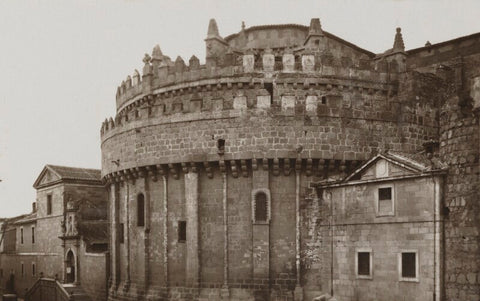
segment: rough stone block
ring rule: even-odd
[[[261,108],[263,109],[270,108],[271,106],[271,96],[269,95],[265,95],[267,96],[257,96],[257,108]]]

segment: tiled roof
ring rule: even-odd
[[[33,212],[33,213],[25,215],[25,216],[19,219],[14,222],[16,224],[23,224],[32,222],[36,221],[37,217],[37,213],[35,212]]]
[[[65,179],[88,180],[101,180],[101,170],[97,169],[93,169],[79,168],[62,166],[52,165],[47,165],[47,167],[59,175],[61,179]]]
[[[414,154],[398,152],[399,151],[388,151],[385,156],[415,168],[423,172],[437,170],[442,170],[448,168],[448,165],[444,163],[437,157],[433,156],[432,158],[428,158],[423,152],[421,153]]]

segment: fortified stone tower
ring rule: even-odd
[[[315,227],[320,200],[310,183],[341,179],[377,153],[387,150],[413,154],[434,152],[440,144],[440,157],[455,167],[444,186],[451,221],[446,222],[447,245],[453,249],[478,251],[478,118],[472,112],[472,97],[467,97],[479,68],[472,70],[467,67],[479,62],[479,37],[475,36],[447,47],[470,47],[476,56],[448,66],[436,62],[445,59],[440,49],[446,43],[405,51],[400,29],[396,32],[393,48],[377,55],[354,45],[322,29],[319,19],[312,19],[309,26],[291,24],[242,27],[240,32],[224,37],[220,36],[216,21],[211,19],[206,38],[206,65],[201,65],[197,57],[191,56],[188,66],[180,56],[174,62],[156,46],[151,55],[145,54],[142,76],[137,70],[118,87],[116,97],[117,113],[102,124],[102,173],[110,194],[111,240],[111,275],[109,300],[294,300],[308,300],[333,290],[332,283],[316,247],[322,240]],[[447,300],[466,300],[462,296],[478,297],[478,257],[465,252],[465,262],[452,258],[445,258],[445,271],[457,270],[455,278],[445,279]],[[465,209],[452,209],[452,201]],[[452,80],[456,83],[455,90],[449,86]],[[473,260],[475,267],[466,266]]]

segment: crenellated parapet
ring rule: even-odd
[[[143,61],[142,75],[136,70],[124,80],[118,88],[116,96],[117,114],[121,114],[125,108],[146,96],[169,91],[182,93],[182,89],[194,87],[205,88],[209,85],[235,84],[239,78],[248,77],[250,82],[263,81],[276,82],[286,78],[304,78],[308,77],[388,84],[397,81],[400,71],[405,70],[396,61],[388,60],[383,56],[379,57],[322,30],[318,19],[313,19],[309,27],[297,25],[285,26],[258,26],[242,30],[238,36],[231,36],[224,39],[219,34],[215,20],[210,22],[206,41],[207,53],[206,63],[202,65],[196,56],[192,56],[187,62],[179,56],[173,61],[162,53],[158,44],[153,50],[151,56],[146,54]],[[263,36],[285,35],[295,30],[304,32],[303,42],[293,43],[279,47],[273,43],[265,46]],[[247,40],[242,45],[241,36],[245,36]],[[252,42],[259,40],[257,44]]]

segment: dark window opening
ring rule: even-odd
[[[358,252],[358,275],[365,276],[370,276],[370,253],[368,252]]]
[[[186,242],[186,221],[179,221],[178,224],[178,241],[181,242]]]
[[[35,276],[36,274],[36,270],[35,263],[32,263],[32,276]]]
[[[315,40],[314,43],[316,46],[319,46],[320,42],[319,40]]]
[[[321,99],[321,104],[326,104],[327,103],[327,99],[326,96],[322,96]]]
[[[0,269],[0,278],[3,278],[3,269]]]
[[[412,252],[407,252],[409,253],[402,253],[402,277],[405,278],[416,278],[416,253]]]
[[[255,221],[264,222],[268,221],[267,220],[268,205],[267,202],[267,196],[264,192],[260,192],[255,195]]]
[[[145,222],[145,203],[144,196],[141,192],[137,197],[137,226],[142,227],[144,226]]]
[[[392,187],[387,187],[385,188],[379,188],[378,191],[378,213],[383,214],[389,214],[393,212]]]
[[[217,148],[219,152],[220,153],[224,153],[225,149],[225,140],[223,139],[218,139],[217,142]]]
[[[24,277],[24,273],[25,273],[24,269],[24,265],[25,264],[21,263],[21,276]]]
[[[269,96],[273,97],[273,83],[264,83],[264,89],[268,91],[267,92],[271,95]]]
[[[120,244],[124,243],[124,225],[125,224],[121,223],[119,225],[118,234],[118,238]]]
[[[47,195],[47,215],[53,214],[52,213],[52,195]]]
[[[33,227],[31,228],[32,234],[32,244],[36,243],[35,242],[35,227]]]
[[[386,187],[388,188],[379,188],[378,192],[379,198],[380,201],[385,200],[391,200],[392,193],[391,192],[391,187]]]
[[[22,245],[24,242],[24,230],[22,227],[20,230],[20,241]]]

